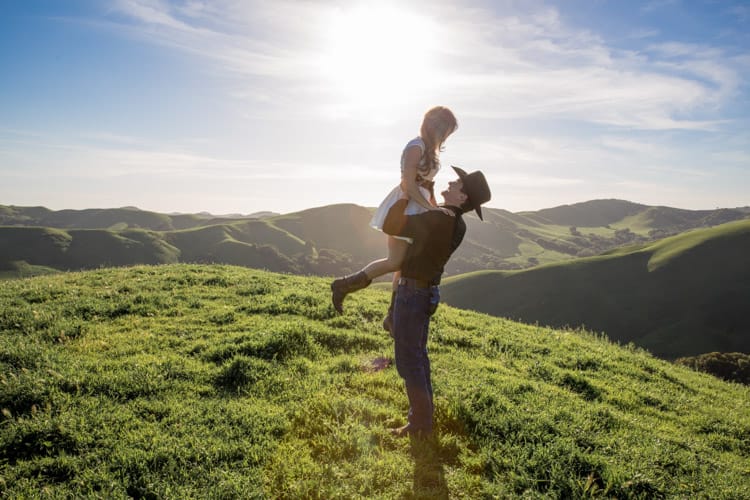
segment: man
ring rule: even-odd
[[[392,332],[395,342],[395,359],[398,373],[404,379],[410,406],[407,425],[390,431],[396,436],[403,437],[411,435],[425,437],[432,432],[434,412],[429,357],[426,349],[430,319],[439,302],[439,285],[445,264],[461,243],[467,230],[461,215],[473,209],[482,221],[481,204],[490,200],[491,193],[483,174],[479,171],[468,174],[460,168],[453,167],[459,178],[449,184],[449,188],[441,193],[444,199],[444,206],[454,213],[455,217],[439,211],[431,211],[416,215],[403,215],[409,199],[403,197],[390,210],[383,225],[383,231],[394,236],[406,236],[413,240],[402,263],[399,284],[394,302]]]

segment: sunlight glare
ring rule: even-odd
[[[379,110],[396,108],[406,102],[422,89],[428,88],[436,74],[434,62],[435,30],[429,19],[391,5],[377,4],[336,10],[323,26],[325,44],[322,51],[319,67],[323,78],[330,86],[338,105],[344,108]]]

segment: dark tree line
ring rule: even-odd
[[[712,352],[692,357],[688,357],[678,358],[675,363],[681,365],[686,366],[695,370],[708,373],[724,380],[750,385],[750,355],[736,352],[730,353]]]

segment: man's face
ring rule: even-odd
[[[448,189],[444,190],[441,194],[443,196],[446,205],[460,206],[467,200],[467,196],[462,190],[463,185],[461,179],[459,178],[455,180],[448,183]]]

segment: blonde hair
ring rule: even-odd
[[[435,106],[427,111],[424,116],[420,131],[420,135],[425,144],[425,158],[424,165],[420,166],[419,170],[424,173],[428,172],[434,168],[439,167],[439,152],[442,151],[443,144],[447,138],[458,128],[458,123],[452,111],[446,107],[440,106]]]

